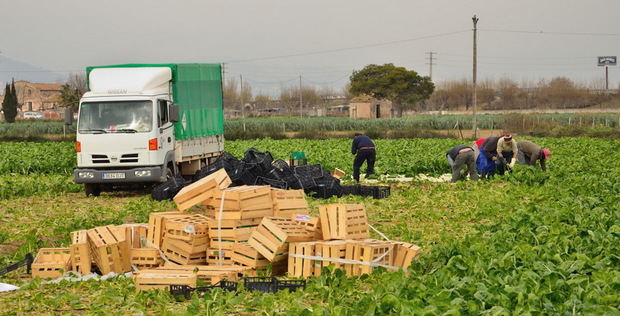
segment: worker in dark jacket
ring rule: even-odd
[[[504,174],[506,170],[510,170],[513,168],[516,161],[516,155],[518,150],[516,145],[516,141],[513,141],[513,136],[508,134],[498,137],[488,137],[483,144],[483,148],[482,149],[486,157],[494,161],[496,165],[496,169],[500,175]]]
[[[540,164],[543,171],[546,171],[546,160],[551,157],[551,152],[548,148],[544,148],[532,142],[528,141],[521,141],[517,143],[518,151],[518,157],[519,163],[528,165],[535,166],[537,161],[540,161]]]
[[[369,137],[360,133],[355,133],[354,139],[353,139],[351,151],[355,156],[353,167],[353,178],[359,182],[360,178],[360,169],[365,160],[367,163],[366,175],[367,177],[374,173],[374,165],[376,158],[375,144],[373,142]]]
[[[452,168],[452,182],[460,181],[461,175],[461,171],[464,165],[467,165],[468,170],[471,180],[478,180],[478,174],[476,168],[476,161],[475,152],[473,148],[469,146],[463,145],[459,145],[452,148],[446,153],[446,157],[449,163]]]

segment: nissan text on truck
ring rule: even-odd
[[[98,195],[104,190],[138,184],[151,184],[163,182],[177,174],[190,175],[219,156],[224,148],[224,125],[221,68],[220,64],[127,64],[120,65],[88,67],[86,71],[88,90],[80,100],[76,136],[77,167],[74,171],[74,182],[84,185],[86,195]]]

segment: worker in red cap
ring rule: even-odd
[[[518,159],[520,164],[524,164],[532,166],[535,166],[537,161],[540,161],[540,164],[543,171],[546,171],[546,160],[550,159],[551,155],[551,151],[547,148],[544,148],[532,142],[528,141],[520,141],[517,143],[518,151]]]

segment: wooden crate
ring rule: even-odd
[[[270,217],[264,217],[257,229],[253,231],[248,242],[249,244],[271,262],[285,260],[288,252],[288,244],[291,242],[301,242],[314,240],[314,233],[306,230],[305,226],[300,224],[293,220],[288,218]]]
[[[130,263],[135,266],[139,269],[154,268],[159,266],[163,264],[163,259],[160,254],[159,250],[152,248],[131,248],[130,251]]]
[[[88,242],[87,231],[85,230],[81,230],[79,231],[71,232],[72,243],[69,248],[71,255],[71,263],[74,270],[79,273],[83,275],[90,274],[92,270],[92,260],[90,255],[90,251]]]
[[[393,264],[394,266],[402,268],[406,270],[411,264],[414,258],[418,255],[421,250],[420,247],[409,243],[401,242],[394,242],[394,254],[393,256],[394,260]]]
[[[226,266],[230,266],[234,264],[234,262],[232,259],[232,250],[221,250],[222,255],[220,258],[220,250],[217,248],[209,248],[206,252],[207,259],[206,260],[208,265]]]
[[[171,271],[154,269],[148,269],[144,270],[140,270],[134,274],[134,279],[136,288],[138,291],[156,289],[167,290],[170,285],[187,285],[191,287],[196,287],[197,275],[192,271],[179,271],[175,270]]]
[[[208,284],[215,284],[222,280],[237,281],[246,274],[247,269],[246,267],[230,266],[194,265],[165,265],[156,269],[164,272],[165,271],[175,271],[180,272],[187,271],[195,273],[198,280],[203,281]]]
[[[301,242],[299,243],[291,243],[289,247],[288,270],[288,275],[292,277],[307,277],[320,275],[322,266],[322,261],[305,258],[300,258],[290,255],[309,256],[314,256],[321,257],[321,252],[317,253],[316,248],[320,249],[319,242]]]
[[[187,213],[173,211],[175,212],[157,212],[149,214],[149,221],[147,235],[147,242],[148,246],[152,246],[160,248],[162,244],[165,227],[164,226],[166,219],[173,218],[180,218],[187,217],[191,215]]]
[[[165,229],[165,238],[169,238],[187,241],[191,241],[197,239],[208,239],[208,222],[210,218],[204,215],[196,214],[187,217],[166,219],[164,227]]]
[[[87,231],[90,252],[95,263],[103,275],[110,272],[121,273],[131,271],[129,249],[129,244],[125,237],[125,229],[111,226],[96,227]]]
[[[376,241],[372,240],[366,240],[368,241],[352,242],[347,243],[346,255],[346,259],[369,263],[373,262],[386,265],[391,266],[393,261],[393,244],[389,242]],[[368,274],[372,272],[373,268],[372,266],[360,264],[345,264],[344,266],[346,274],[350,276],[354,275],[357,276],[364,274]],[[382,255],[383,258],[375,262],[376,259],[381,257]]]
[[[141,248],[146,247],[148,224],[142,223],[137,223],[135,224],[123,224],[118,226],[125,228],[126,232],[126,237],[125,237],[129,244],[131,248]]]
[[[321,227],[323,235],[323,239],[328,240],[339,239],[343,240],[348,239],[360,239],[369,238],[369,232],[368,221],[364,205],[360,204],[332,204],[321,206],[319,210]]]
[[[247,219],[260,218],[268,216],[273,216],[273,204],[271,194],[271,187],[267,186],[241,186],[239,187],[229,188],[216,193],[212,202],[213,210],[207,210],[206,214],[219,220],[221,212],[221,219]],[[224,197],[224,202],[222,203],[222,197]],[[220,213],[221,206],[223,207]]]
[[[247,242],[235,244],[232,253],[231,258],[234,264],[235,265],[249,267],[255,269],[262,269],[267,267],[271,263],[256,250],[250,246]]]
[[[206,250],[209,243],[198,246],[190,245],[185,242],[178,240],[165,238],[161,249],[165,256],[170,260],[176,263],[181,264],[204,264],[206,261]]]
[[[320,225],[320,219],[316,217],[311,216],[302,214],[293,214],[291,217],[293,220],[305,226],[306,230],[313,232],[316,240],[320,240],[324,238],[322,232]]]
[[[274,212],[273,216],[278,217],[284,217],[288,218],[294,215],[309,215],[309,206],[306,200],[304,190],[285,190],[272,188],[271,190],[273,203],[273,208]]]
[[[347,244],[356,242],[349,240],[334,240],[332,241],[324,241],[317,245],[316,251],[318,255],[327,258],[346,259],[346,254]],[[322,267],[326,267],[333,264],[335,269],[344,269],[344,264],[339,262],[333,261],[322,261]]]
[[[336,168],[331,172],[331,174],[334,178],[341,179],[346,175],[344,171],[340,169]]]
[[[247,242],[251,233],[258,225],[263,218],[253,218],[255,219],[237,220],[209,220],[209,227],[210,247],[214,249],[218,249],[220,248],[228,250],[232,250],[235,245],[241,242]]]
[[[179,210],[183,211],[197,204],[209,204],[217,192],[226,188],[233,183],[224,169],[221,169],[183,188],[177,193],[173,199]]]
[[[49,278],[55,278],[62,277],[64,273],[71,270],[71,252],[69,248],[41,248],[37,254],[32,264],[31,269],[32,277]]]

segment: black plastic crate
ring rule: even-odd
[[[243,277],[244,286],[247,290],[258,291],[266,293],[275,293],[277,290],[277,282],[278,280],[274,277]]]
[[[390,187],[388,186],[365,186],[361,185],[360,187],[359,185],[359,194],[357,195],[372,197],[375,199],[381,199],[386,198],[391,194]]]
[[[301,184],[302,189],[306,190],[310,190],[316,187],[317,185],[315,181],[313,176],[309,175],[307,175],[297,174],[296,177],[299,181]]]
[[[295,291],[300,288],[304,288],[305,289],[306,284],[306,280],[277,280],[277,290],[288,290],[291,292]]]
[[[271,165],[273,161],[273,157],[270,152],[263,152],[259,151],[254,148],[250,148],[245,152],[243,160],[245,162],[259,165],[262,168],[266,170],[270,169]]]
[[[299,175],[304,176],[310,176],[314,178],[323,176],[323,170],[320,164],[315,164],[313,165],[309,165],[295,166],[294,169],[295,174],[299,176]]]
[[[389,186],[378,186],[375,188],[377,188],[375,192],[373,192],[373,198],[377,199],[381,199],[389,197],[391,194],[391,187]]]
[[[214,289],[219,288],[226,291],[236,291],[238,286],[237,282],[222,280],[215,285],[198,287],[193,288],[187,285],[171,285],[169,289],[170,294],[174,296],[182,296],[186,299],[191,299],[191,292],[198,292],[203,294]]]
[[[260,176],[259,176],[256,181],[255,185],[268,185],[274,188],[285,189],[287,188],[288,184],[284,181],[279,180],[275,179],[271,179]]]
[[[254,291],[258,291],[266,293],[274,293],[280,290],[284,290],[295,291],[300,288],[305,288],[306,283],[305,280],[279,280],[274,277],[244,277],[243,279],[244,285],[246,289]]]
[[[360,195],[360,185],[342,185],[341,188],[342,195]]]
[[[312,196],[316,198],[326,199],[331,197],[334,196],[342,196],[342,191],[339,185],[337,186],[333,186],[329,187],[324,185],[319,184],[313,189],[312,190]]]

